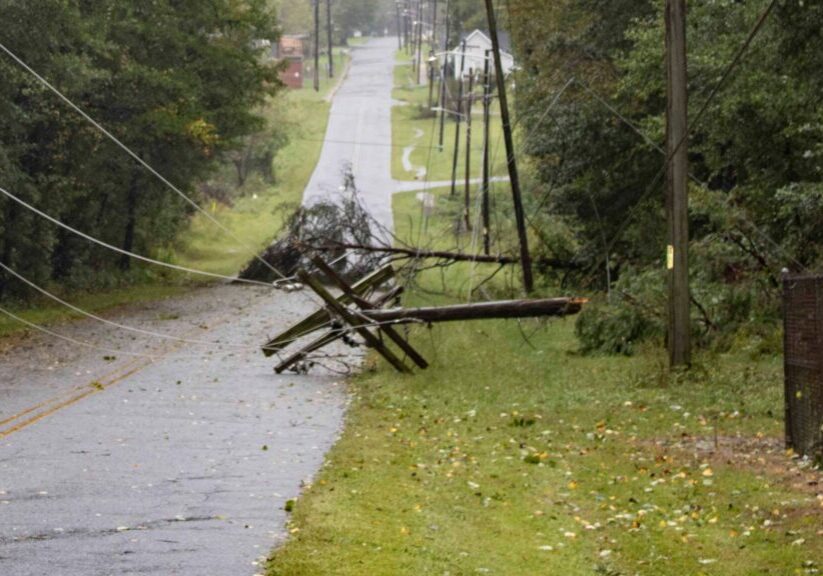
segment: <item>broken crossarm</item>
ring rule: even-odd
[[[345,335],[349,333],[349,329],[344,328],[340,328],[327,333],[308,344],[290,356],[280,362],[275,368],[275,372],[280,374],[306,359],[307,356],[313,352],[331,344],[336,341],[342,339]],[[404,288],[401,286],[396,286],[384,295],[377,299],[374,304],[378,308],[395,299],[403,292]]]
[[[307,335],[326,326],[331,317],[326,309],[320,309],[286,331],[280,334],[265,344],[262,349],[266,357],[270,357],[282,350],[296,339]],[[391,265],[387,265],[370,274],[351,286],[352,291],[358,295],[362,296],[384,284],[395,276],[395,271]],[[347,304],[351,302],[350,296],[344,294],[340,298],[340,302]]]
[[[332,268],[321,258],[314,255],[311,259],[314,265],[326,275],[341,291],[352,299],[363,312],[379,308],[366,300],[356,295],[350,285]],[[388,337],[420,368],[424,369],[428,368],[429,364],[393,327],[387,325],[378,328]]]
[[[412,373],[411,369],[399,358],[376,336],[366,327],[370,322],[361,314],[355,314],[330,293],[326,289],[316,278],[304,270],[300,270],[297,275],[303,283],[311,288],[316,294],[322,298],[331,311],[339,316],[357,332],[366,341],[367,345],[379,352],[394,368],[403,373]]]

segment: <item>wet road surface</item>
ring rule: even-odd
[[[223,346],[183,344],[141,337],[85,321],[54,327],[55,332],[108,348],[122,349],[122,355],[92,350],[43,335],[30,337],[2,353],[0,369],[0,575],[5,576],[100,576],[132,574],[252,575],[263,571],[257,563],[285,536],[285,500],[298,496],[301,484],[317,471],[340,429],[346,398],[338,376],[319,370],[313,376],[277,377],[256,347],[275,332],[313,308],[305,296],[254,288],[222,286],[113,315],[117,322],[190,339],[221,342]],[[125,356],[127,352],[154,356]]]
[[[97,349],[43,335],[30,336],[0,352],[0,576],[66,576],[155,575],[249,576],[263,572],[261,561],[286,536],[284,504],[315,474],[340,431],[346,400],[338,365],[313,370],[312,376],[276,376],[257,346],[316,307],[305,294],[232,286],[220,286],[106,316],[122,324],[213,344],[193,344],[141,336],[87,320],[54,327],[55,332],[95,345]],[[391,177],[391,95],[396,38],[378,39],[354,50],[351,68],[335,97],[322,156],[304,196],[306,202],[339,194],[344,166],[351,164],[365,206],[384,227],[392,228],[391,195],[398,187]],[[331,354],[349,352],[337,347]]]
[[[304,195],[304,203],[310,204],[318,199],[333,199],[339,197],[345,168],[351,166],[361,201],[364,206],[381,226],[391,230],[393,223],[391,200],[395,185],[391,177],[392,143],[391,110],[394,103],[392,99],[393,75],[397,45],[396,37],[375,39],[352,51],[352,60],[348,75],[335,96],[332,106],[326,138],[318,165]]]

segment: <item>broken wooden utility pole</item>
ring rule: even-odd
[[[669,297],[668,318],[668,343],[671,367],[689,366],[691,362],[691,338],[688,251],[689,233],[688,208],[688,88],[686,37],[686,0],[666,0],[666,45],[668,105],[667,110],[667,187],[666,200],[668,227],[667,268]]]
[[[523,272],[524,289],[529,293],[533,292],[534,284],[531,258],[520,187],[519,175],[516,161],[513,136],[506,91],[506,80],[503,67],[496,17],[492,0],[485,0],[488,21],[494,57],[498,91],[507,156],[507,161],[513,198]]]
[[[491,99],[491,82],[490,69],[491,51],[486,49],[485,54],[483,84],[483,114],[484,126],[482,192],[482,216],[483,236],[484,254],[489,255],[491,250],[490,233],[490,166],[491,162],[490,153],[490,121]]]
[[[333,41],[332,7],[331,9],[332,0],[326,0],[327,22],[327,37],[329,60],[328,68],[329,78],[334,78],[334,66]]]
[[[470,67],[469,74],[469,79],[468,92],[466,104],[466,147],[464,197],[464,215],[466,231],[469,232],[472,230],[471,219],[471,186],[472,120],[473,96],[475,75],[474,70]]]
[[[461,44],[461,62],[459,71],[458,86],[458,92],[456,108],[456,123],[454,149],[450,196],[456,195],[456,186],[459,157],[461,125],[463,113],[464,81],[466,50],[466,40],[464,39]]]
[[[268,342],[262,349],[267,357],[278,354],[291,344],[317,330],[327,330],[322,336],[313,340],[279,363],[275,369],[279,373],[291,369],[299,372],[307,369],[305,363],[310,354],[338,340],[346,338],[349,333],[356,332],[365,340],[366,344],[380,354],[399,372],[410,373],[411,369],[383,340],[383,335],[390,340],[421,369],[428,368],[428,363],[393,326],[405,324],[427,324],[469,320],[562,317],[578,313],[587,300],[567,298],[488,302],[476,304],[407,309],[400,308],[386,309],[382,308],[397,298],[402,291],[402,287],[394,287],[381,295],[376,291],[394,276],[392,267],[385,267],[351,286],[328,264],[316,255],[310,258],[319,272],[342,292],[338,298],[332,295],[318,277],[303,270],[298,271],[298,278],[320,297],[325,306]]]
[[[300,248],[324,252],[337,252],[341,250],[371,253],[379,253],[417,259],[432,259],[447,260],[457,262],[471,262],[507,265],[520,263],[518,258],[502,255],[490,255],[468,254],[456,252],[417,249],[413,248],[388,247],[349,243],[331,242],[325,245],[305,245]]]
[[[320,44],[320,0],[314,0],[314,23],[315,27],[314,34],[314,90],[319,92],[320,88],[320,77],[319,64],[320,54],[319,50]]]

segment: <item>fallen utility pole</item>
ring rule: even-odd
[[[447,260],[455,262],[469,262],[506,265],[520,264],[520,258],[502,255],[467,254],[456,252],[415,249],[411,248],[388,247],[339,242],[332,242],[327,244],[315,246],[311,245],[302,245],[303,249],[313,250],[323,252],[331,252],[344,250],[402,256],[403,258],[416,259],[434,259]],[[538,264],[553,268],[572,270],[583,269],[582,265],[573,262],[552,258],[539,258]]]
[[[667,187],[666,202],[668,226],[667,269],[669,295],[668,334],[668,343],[671,367],[688,366],[691,362],[691,338],[688,250],[689,235],[688,206],[688,89],[686,38],[686,0],[666,0],[666,44],[668,104],[667,109]]]
[[[533,292],[534,286],[531,257],[529,250],[528,239],[520,187],[519,175],[517,167],[512,130],[507,99],[506,86],[496,19],[492,0],[485,0],[490,34],[492,41],[500,105],[507,156],[507,161],[512,191],[516,224],[519,238],[524,286],[527,293]]]
[[[519,259],[506,256],[482,255],[475,255],[445,251],[419,250],[404,248],[373,246],[349,243],[335,243],[318,246],[304,246],[308,249],[320,251],[330,251],[345,250],[400,255],[408,258],[423,259],[436,259],[449,260],[457,262],[470,262],[500,264],[519,264]]]
[[[558,298],[556,299],[500,301],[437,307],[402,309],[403,308],[364,311],[360,313],[374,323],[434,323],[488,319],[510,319],[565,316],[579,313],[587,301],[583,299]]]
[[[325,334],[309,343],[277,365],[275,369],[279,374],[288,369],[304,371],[308,368],[303,364],[311,353],[347,336],[351,332],[356,332],[365,340],[366,344],[380,354],[400,373],[411,373],[411,368],[383,341],[383,335],[390,340],[420,368],[425,369],[429,364],[393,326],[404,324],[428,324],[446,322],[491,319],[506,319],[568,316],[579,312],[587,300],[567,298],[502,301],[450,306],[406,309],[402,308],[382,309],[384,305],[394,300],[402,289],[397,287],[370,301],[365,292],[377,290],[393,277],[393,269],[385,267],[351,286],[328,264],[315,255],[311,261],[326,278],[343,293],[337,297],[331,294],[318,277],[303,270],[298,271],[298,278],[320,297],[325,306],[278,336],[262,348],[267,357],[280,351],[296,340],[312,332],[330,328]]]

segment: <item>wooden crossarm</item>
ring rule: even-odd
[[[378,307],[363,299],[358,297],[351,286],[330,266],[319,256],[313,256],[311,259],[314,265],[328,277],[342,292],[350,297],[354,303],[364,311],[377,309]],[[424,369],[428,368],[429,364],[406,339],[401,336],[392,326],[386,325],[379,328],[382,332],[394,342],[420,368]]]
[[[404,373],[412,373],[410,369],[378,338],[364,326],[370,322],[366,319],[359,317],[353,313],[324,287],[321,282],[304,270],[298,270],[298,276],[302,282],[314,290],[325,302],[331,311],[338,315],[344,321],[355,329],[365,340],[368,345],[379,353],[398,371]]]
[[[326,309],[320,309],[266,343],[262,348],[264,355],[269,358],[282,350],[298,338],[305,336],[325,326],[331,319]],[[395,276],[395,272],[391,264],[381,268],[352,285],[352,291],[361,296],[371,290],[384,284]],[[345,294],[338,298],[340,302],[346,304],[351,303],[351,297]]]

